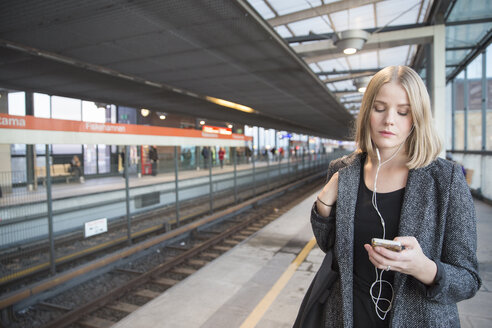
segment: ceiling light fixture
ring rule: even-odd
[[[156,113],[159,117],[161,120],[165,120],[167,116],[167,114],[162,112],[156,112]]]
[[[245,112],[249,113],[253,113],[256,111],[255,110],[247,106],[235,103],[225,100],[208,96],[206,96],[206,100],[213,103],[226,107]]]
[[[367,86],[369,83],[371,79],[371,76],[363,76],[365,77],[361,77],[354,80],[354,85],[360,93],[364,93],[366,90]]]
[[[142,108],[140,113],[142,113],[140,114],[144,117],[146,117],[150,114],[150,110]]]
[[[363,30],[349,30],[339,33],[334,33],[334,43],[338,49],[342,51],[348,55],[354,54],[362,49],[370,34]]]
[[[202,119],[200,122],[200,125],[204,125],[205,123],[204,119],[203,121]]]

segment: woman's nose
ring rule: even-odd
[[[395,115],[394,111],[390,109],[386,111],[386,114],[384,118],[384,123],[387,125],[393,125],[394,123]]]

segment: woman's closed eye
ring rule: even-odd
[[[397,112],[398,112],[399,115],[403,116],[407,116],[410,110],[410,108],[405,106],[406,107],[400,107]]]

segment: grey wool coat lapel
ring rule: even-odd
[[[354,221],[357,197],[360,180],[361,158],[359,154],[351,164],[339,170],[338,193],[336,212],[337,214],[335,252],[339,267],[341,284],[341,289],[345,308],[352,308],[353,300],[353,252],[354,246],[353,242],[354,230]],[[353,313],[350,311],[343,311],[344,327],[352,327]]]

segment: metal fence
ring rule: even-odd
[[[236,203],[301,178],[311,173],[324,170],[332,159],[342,156],[343,152],[323,154],[308,154],[296,157],[286,156],[282,158],[270,156],[264,158],[236,156],[236,150],[232,149],[229,158],[222,167],[209,158],[209,165],[193,166],[185,164],[176,147],[174,155],[159,160],[163,166],[169,167],[174,163],[174,170],[164,170],[155,175],[140,175],[126,167],[120,176],[100,177],[96,179],[62,179],[58,176],[52,177],[47,173],[43,183],[39,183],[33,191],[25,187],[9,187],[13,175],[21,172],[2,172],[0,176],[3,194],[0,200],[0,285],[28,272],[49,268],[54,275],[58,265],[91,249],[107,243],[123,242],[130,243],[135,236],[147,231],[165,229],[187,223],[197,213],[190,213],[186,205],[190,203],[200,203],[204,214],[211,213],[228,205]]]

